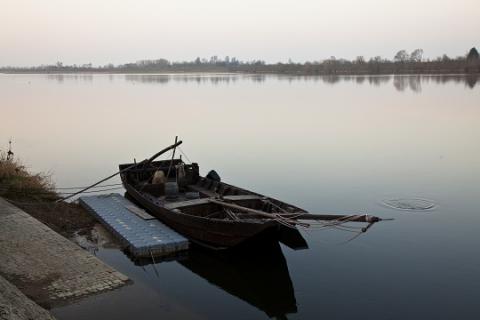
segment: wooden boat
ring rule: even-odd
[[[154,162],[148,167],[133,169],[121,174],[121,178],[128,195],[157,218],[191,240],[205,246],[216,248],[226,248],[235,246],[249,239],[279,230],[280,225],[277,221],[253,215],[241,215],[233,213],[237,218],[232,218],[224,206],[213,201],[222,201],[226,203],[263,211],[268,213],[282,208],[290,213],[307,212],[290,204],[221,182],[198,175],[198,164],[185,164],[179,159],[174,159],[174,166],[183,166],[188,178],[179,187],[178,196],[174,199],[169,199],[164,190],[165,186],[161,184],[151,184],[150,179],[153,172],[161,170],[167,173],[171,160]],[[198,193],[198,199],[188,199],[186,194]],[[176,170],[169,174],[169,179],[175,178]],[[120,169],[130,166],[132,164],[122,164]]]
[[[308,225],[295,219],[299,217],[306,218],[316,218],[304,210],[291,204],[222,182],[214,175],[200,176],[198,163],[186,164],[180,159],[154,161],[158,156],[180,145],[181,141],[155,154],[152,158],[138,163],[123,164],[119,165],[121,179],[128,196],[147,210],[154,216],[191,240],[206,247],[217,249],[222,249],[234,247],[251,239],[276,232],[285,227],[293,228],[297,225]],[[161,173],[166,179],[161,183],[157,183],[153,179],[156,173]],[[330,220],[340,219],[346,216],[323,216],[323,219]]]

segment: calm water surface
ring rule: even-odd
[[[14,152],[34,171],[51,172],[58,187],[86,185],[114,172],[117,164],[146,158],[170,143],[177,134],[185,141],[182,148],[191,160],[199,163],[203,175],[211,169],[217,170],[225,181],[288,201],[315,213],[368,213],[395,220],[377,224],[365,234],[347,243],[353,234],[336,230],[309,230],[301,232],[310,245],[308,250],[293,250],[283,245],[273,244],[259,252],[229,256],[195,250],[181,259],[153,264],[136,265],[117,249],[101,249],[96,254],[103,260],[129,276],[134,284],[116,291],[82,300],[75,304],[52,310],[58,319],[263,319],[267,318],[316,319],[478,319],[480,288],[480,146],[480,86],[475,79],[456,76],[341,77],[311,78],[232,75],[0,75],[0,149],[5,150],[9,137],[14,139]],[[435,201],[436,209],[426,212],[399,211],[382,205],[384,199],[423,198]]]

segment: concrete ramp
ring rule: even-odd
[[[54,231],[19,208],[0,198],[0,274],[17,287],[26,295],[42,306],[48,307],[86,296],[103,292],[123,286],[129,280],[126,276],[116,271],[88,252]],[[2,318],[0,309],[0,320]]]
[[[80,204],[95,216],[101,223],[127,246],[129,252],[136,257],[164,256],[172,254],[189,248],[189,243],[187,239],[159,221],[137,206],[119,194],[107,194],[109,195],[85,196],[80,198]]]
[[[38,320],[56,320],[49,312],[38,305],[26,296],[16,287],[1,276],[0,277],[0,319],[13,320],[29,320],[33,319]]]

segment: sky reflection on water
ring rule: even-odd
[[[9,137],[13,137],[15,153],[34,171],[50,171],[59,187],[87,185],[114,172],[118,164],[146,158],[167,145],[178,135],[184,140],[183,149],[191,160],[199,162],[201,174],[215,168],[225,181],[285,200],[316,213],[369,213],[396,220],[377,224],[366,234],[346,244],[351,235],[337,230],[302,232],[309,245],[309,250],[295,251],[281,245],[297,308],[288,315],[288,319],[343,319],[355,317],[377,319],[475,319],[480,288],[478,243],[480,166],[480,108],[480,92],[476,81],[462,76],[301,77],[244,75],[0,75],[2,118],[0,149],[5,150]],[[130,315],[133,309],[137,317],[201,318],[264,319],[268,313],[248,301],[255,298],[255,291],[247,299],[239,297],[217,283],[174,262],[157,263],[158,279],[150,266],[135,266],[121,252],[105,250],[99,253],[103,259],[136,280],[134,286],[58,311],[59,315],[76,309],[76,314],[94,318],[105,314]],[[400,211],[381,205],[384,199],[421,198],[434,200],[436,208],[428,213]],[[254,269],[257,260],[245,258],[248,268]],[[247,275],[236,274],[240,283]]]

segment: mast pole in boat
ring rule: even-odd
[[[175,140],[172,156],[169,167],[167,173],[166,177],[168,180],[169,174],[170,173],[174,158],[176,149],[177,139],[178,141],[178,135],[177,137],[176,135]]]

